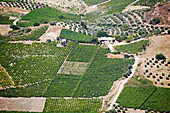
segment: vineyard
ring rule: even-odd
[[[170,95],[169,97],[170,91],[170,89],[168,88],[158,88],[154,94],[150,97],[142,107],[142,109],[147,109],[161,111],[169,112],[170,110],[169,106],[170,106],[169,100],[170,102]]]
[[[16,25],[28,27],[29,26],[33,26],[35,22],[36,23],[41,23],[41,24],[45,22],[59,21],[63,21],[67,22],[72,21],[80,21],[80,16],[76,15],[77,14],[62,13],[61,11],[51,7],[45,7],[47,8],[42,8],[35,10],[34,10],[27,14],[22,17],[23,20],[29,20],[29,22],[18,22],[18,24]]]
[[[147,88],[141,87],[132,87],[126,86],[123,90],[119,97],[117,101],[118,102],[120,106],[129,107],[131,107],[140,108],[140,107],[144,102],[153,92],[156,88],[157,87],[145,87]]]
[[[47,88],[47,87],[51,82],[51,80],[48,81],[41,82],[37,82],[37,83],[30,85],[26,85],[23,87],[12,88],[1,90],[0,91],[0,96],[7,97],[39,97],[43,96],[43,95],[45,92]]]
[[[100,109],[102,105],[102,101],[99,99],[63,99],[57,98],[59,99],[48,99],[46,100],[46,104],[44,110],[46,112],[75,112],[73,113],[78,112],[99,112],[99,108]]]
[[[85,45],[79,45],[75,47],[74,47],[72,51],[67,60],[67,61],[71,61],[84,62],[89,62],[91,58],[95,55],[98,48],[97,46]]]
[[[109,50],[107,49],[101,48],[99,51],[99,52],[94,59],[94,60],[88,69],[85,75],[84,76],[82,81],[79,87],[75,93],[75,97],[94,97],[103,96],[107,94],[108,94],[109,91],[112,85],[113,85],[113,82],[123,76],[121,75],[126,72],[128,69],[128,65],[132,65],[134,61],[133,59],[128,60],[126,59],[109,59],[103,54],[109,53]]]
[[[1,74],[0,79],[0,88],[4,88],[14,85],[13,82],[12,82],[3,68],[2,69],[0,65],[0,76]]]
[[[17,87],[17,85],[22,85],[39,81],[44,81],[42,80],[52,78],[57,75],[56,74],[59,69],[65,58],[69,52],[73,47],[76,44],[72,42],[68,42],[68,45],[64,48],[57,48],[56,45],[58,43],[54,42],[49,44],[47,43],[42,44],[36,43],[35,43],[31,45],[24,45],[19,43],[17,44],[8,44],[10,43],[5,44],[1,44],[0,48],[2,49],[0,56],[1,59],[0,63],[7,71],[12,78],[12,79]]]
[[[77,33],[66,29],[62,29],[60,36],[60,38],[69,39],[67,40],[77,41],[81,43],[82,42],[89,43],[93,43],[93,40],[97,39],[95,38],[97,37],[82,34],[81,33]]]
[[[118,46],[114,47],[117,51],[128,53],[135,53],[142,52],[143,51],[145,46],[147,46],[147,45],[149,41],[148,40],[144,40],[142,41],[136,42],[131,44]]]

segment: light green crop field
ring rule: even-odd
[[[116,46],[114,47],[117,51],[129,53],[133,53],[142,52],[143,48],[143,44],[145,47],[147,45],[149,41],[147,40],[144,40],[130,44],[126,45]]]
[[[25,26],[25,27],[29,26],[33,26],[35,22],[36,23],[41,23],[53,21],[63,21],[61,22],[65,21],[63,22],[76,21],[80,21],[80,16],[79,16],[75,14],[63,13],[60,11],[54,8],[48,7],[44,8],[42,8],[34,10],[27,14],[22,17],[22,19],[30,20],[28,21],[30,22],[18,23],[19,26]],[[62,16],[65,18],[60,18],[60,16]]]

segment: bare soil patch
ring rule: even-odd
[[[75,75],[79,75],[83,74],[86,68],[89,63],[87,62],[76,62],[66,61],[63,65],[61,69],[60,69],[58,73],[61,74],[68,74]]]
[[[40,37],[41,42],[42,41],[47,41],[45,40],[50,39],[52,41],[56,40],[58,36],[59,38],[61,31],[62,28],[59,26],[49,26],[48,30]]]
[[[118,54],[116,55],[109,53],[104,55],[108,56],[106,57],[109,58],[124,58],[124,54]]]
[[[3,35],[8,35],[8,32],[12,30],[10,27],[10,25],[0,25],[0,34]]]
[[[13,111],[22,111],[37,112],[41,112],[43,111],[46,99],[47,98],[40,98],[42,97],[38,98],[6,98],[0,97],[0,110]]]
[[[26,14],[30,12],[31,11],[27,10],[15,7],[6,7],[0,6],[0,9],[4,11],[4,12],[8,12],[8,11],[12,12],[16,12],[24,14]]]

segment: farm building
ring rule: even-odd
[[[98,41],[100,41],[103,43],[101,44],[109,43],[107,42],[112,43],[115,41],[115,38],[111,37],[100,37],[99,36]]]

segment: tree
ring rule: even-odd
[[[114,35],[115,39],[119,42],[123,41],[123,37],[119,35]]]
[[[39,23],[34,23],[34,26],[39,26],[41,24]]]
[[[162,60],[167,58],[162,54],[157,54],[156,57],[157,60]]]
[[[109,36],[106,32],[100,31],[97,32],[97,37],[108,37]]]
[[[61,15],[57,18],[61,19],[65,19],[67,18]]]
[[[124,56],[125,60],[126,59],[130,58],[130,56],[126,54]]]
[[[20,28],[19,27],[15,25],[11,25],[10,28],[12,28],[14,30],[19,30]]]
[[[160,21],[160,19],[159,18],[155,18],[151,20],[150,20],[149,24],[154,24],[155,25],[159,23]]]

